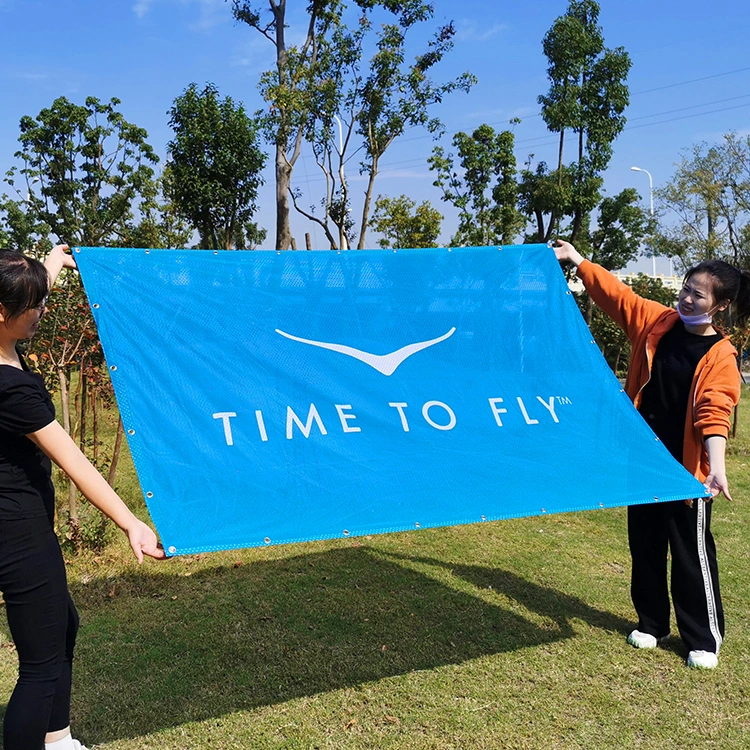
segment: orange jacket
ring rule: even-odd
[[[625,386],[626,391],[637,408],[640,401],[641,391],[650,378],[653,357],[661,337],[674,326],[679,318],[676,310],[639,296],[605,269],[589,261],[584,261],[579,267],[577,273],[594,302],[624,330],[631,344],[631,355]],[[705,438],[712,435],[728,436],[732,409],[738,403],[740,395],[740,375],[737,364],[737,351],[726,337],[710,348],[698,364],[692,381],[684,434],[683,464],[699,481],[704,481],[709,472],[708,457],[704,445]]]

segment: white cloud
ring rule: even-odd
[[[458,41],[463,42],[471,41],[474,42],[484,42],[496,36],[509,28],[507,24],[497,23],[487,28],[474,21],[464,19],[458,22],[457,34],[456,37]]]
[[[23,71],[21,72],[11,73],[7,75],[8,78],[35,81],[45,80],[51,77],[49,73],[33,72],[29,72]]]
[[[133,7],[133,10],[139,19],[144,17],[150,8],[154,0],[138,0]]]
[[[177,2],[184,6],[198,6],[198,19],[188,26],[192,31],[204,31],[231,19],[230,9],[225,0],[168,0],[172,3]],[[132,8],[136,16],[140,19],[144,18],[156,4],[165,2],[165,0],[137,0]]]

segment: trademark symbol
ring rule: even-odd
[[[568,405],[572,403],[570,399],[568,397],[560,396],[555,396],[556,399],[559,404]]]

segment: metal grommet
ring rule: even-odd
[[[116,371],[117,370],[117,366],[115,365],[111,365],[109,369],[112,371]]]
[[[265,537],[264,539],[264,543],[266,544],[270,544],[271,543],[271,539],[269,537]]]
[[[79,253],[80,253],[80,247],[76,247],[75,249],[74,247],[74,252]]]
[[[481,521],[485,521],[487,520],[485,515],[482,515],[481,517]]]
[[[133,435],[135,434],[135,430],[131,428],[132,429],[128,429],[128,431],[127,431],[129,435]]]
[[[168,549],[169,553],[172,554],[176,553],[177,550],[175,546],[170,546]]]
[[[545,513],[547,512],[545,508],[542,508],[541,511],[543,514],[547,514]]]
[[[345,529],[343,531],[343,535],[345,536],[349,536],[350,534],[349,530]]]
[[[97,303],[95,303],[91,306],[95,309],[99,309],[100,305]]]
[[[656,496],[654,496],[654,502],[658,502],[659,500],[660,499]]]
[[[420,528],[421,524],[419,522],[415,522],[415,526],[416,528]]]
[[[145,254],[150,254],[150,249],[146,249],[145,252]]]
[[[599,502],[599,506],[600,508],[604,508],[604,504],[603,502]]]
[[[153,493],[149,491],[150,492],[146,492],[146,497],[149,498],[153,498]]]

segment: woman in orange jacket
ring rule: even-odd
[[[732,410],[740,398],[740,380],[736,351],[729,340],[712,326],[712,316],[734,304],[741,323],[750,315],[750,274],[719,260],[704,261],[687,271],[676,310],[639,296],[605,269],[584,259],[569,242],[558,241],[554,249],[558,259],[576,265],[578,275],[593,300],[625,331],[631,343],[631,355],[625,389],[641,414],[672,455],[705,484],[711,495],[711,499],[630,506],[628,510],[628,534],[632,560],[631,593],[639,622],[627,639],[636,648],[654,648],[670,631],[670,607],[667,577],[667,549],[672,555],[671,592],[678,629],[688,649],[688,667],[715,669],[724,633],[724,615],[720,596],[715,544],[710,529],[712,498],[721,493],[731,500],[725,469],[725,452]]]

